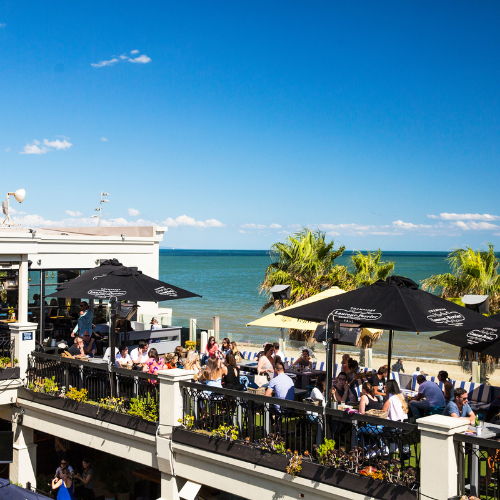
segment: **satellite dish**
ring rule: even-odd
[[[14,192],[14,196],[16,200],[20,203],[21,203],[24,201],[25,197],[26,194],[25,189],[19,189]]]

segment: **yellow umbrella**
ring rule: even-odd
[[[246,326],[272,327],[292,329],[307,330],[316,330],[319,324],[316,322],[298,319],[281,315],[276,315],[276,313],[272,313],[255,320],[247,324]],[[336,286],[331,288],[307,298],[279,311],[280,312],[286,311],[302,305],[333,296],[346,292],[345,291]],[[363,328],[362,335],[370,334],[372,335],[379,334],[383,331],[369,328]]]

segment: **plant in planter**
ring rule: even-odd
[[[155,400],[143,398],[132,398],[130,401],[130,407],[127,413],[133,416],[136,416],[144,419],[145,420],[154,422],[158,421],[158,408]]]
[[[259,439],[259,443],[263,449],[281,454],[285,454],[286,452],[284,441],[283,437],[277,433],[275,434],[271,433],[267,437]]]
[[[73,387],[70,387],[69,391],[67,391],[66,396],[69,399],[74,400],[78,402],[88,402],[88,393],[87,389],[83,389],[79,390]]]
[[[6,368],[13,367],[12,364],[11,358],[9,357],[1,357],[0,360],[0,369],[4,369]],[[18,364],[18,360],[16,359],[14,359],[14,366]]]
[[[194,423],[194,416],[190,415],[187,415],[182,418],[178,419],[178,421],[181,425],[182,428],[186,429],[190,429],[193,427]]]
[[[221,424],[218,429],[212,431],[212,435],[216,437],[222,438],[226,440],[237,440],[239,433],[238,426],[230,426],[223,424]]]
[[[103,409],[120,413],[125,413],[125,406],[123,398],[108,397],[100,400],[99,403],[99,407]]]
[[[294,479],[302,469],[302,455],[298,455],[298,451],[294,451],[293,455],[290,458],[289,464],[286,469],[287,474],[291,475]]]
[[[35,392],[48,394],[56,396],[59,395],[60,390],[55,380],[55,376],[50,378],[46,378],[41,382],[36,380],[34,384],[31,381],[27,387]]]
[[[186,340],[185,345],[186,350],[195,350],[196,346],[196,342],[194,341],[187,341]]]
[[[324,462],[328,461],[327,460],[328,452],[332,452],[335,448],[335,440],[331,439],[324,438],[324,443],[316,447],[316,445],[313,449],[315,452],[317,459],[320,464],[327,465],[331,465]]]

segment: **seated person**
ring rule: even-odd
[[[274,397],[288,400],[293,401],[295,394],[294,388],[294,384],[291,378],[285,373],[284,364],[280,361],[276,361],[275,366],[277,374],[270,382],[265,394],[268,397],[272,396],[274,390]]]
[[[293,364],[293,366],[299,367],[303,370],[312,368],[311,358],[310,357],[310,353],[308,349],[303,349],[302,354],[302,356],[297,359]]]
[[[485,417],[485,421],[489,423],[498,424],[500,420],[500,394],[496,399],[492,401],[488,409],[487,413]]]
[[[451,402],[449,401],[454,400],[454,389],[453,385],[449,379],[448,376],[448,372],[443,370],[438,372],[438,377],[437,375],[439,381],[443,383],[443,390],[444,396],[446,403]]]
[[[411,399],[410,406],[414,417],[417,419],[421,416],[420,410],[428,409],[431,407],[445,407],[446,405],[444,394],[437,384],[431,381],[427,381],[423,375],[418,375],[416,379],[419,385],[418,394]],[[425,397],[425,400],[421,399]]]
[[[235,357],[231,351],[226,354],[226,365],[227,373],[222,377],[222,381],[226,389],[241,390],[245,390],[245,384],[240,381],[239,369],[236,365]]]
[[[179,368],[183,368],[185,360],[185,359],[183,356],[184,352],[182,346],[177,346],[174,351],[174,352],[177,356],[177,362],[176,367]]]
[[[186,360],[184,364],[184,369],[186,370],[190,370],[194,371],[196,376],[201,371],[201,367],[199,362],[198,355],[195,351],[191,350],[189,350],[187,354]]]
[[[341,364],[341,371],[342,371],[347,373],[349,369],[348,366],[349,360],[353,359],[348,355],[350,354],[345,353],[344,355],[343,353]]]
[[[347,362],[348,367],[348,371],[346,372],[348,380],[348,384],[349,383],[356,379],[356,375],[359,369],[359,365],[357,361],[353,359],[349,359],[348,364]]]
[[[359,405],[359,412],[364,415],[368,411],[373,409],[376,410],[381,410],[382,404],[375,396],[373,386],[368,382],[364,382],[362,386],[362,394],[360,398]]]
[[[111,348],[109,347],[107,347],[104,353],[103,357],[103,361],[109,362],[111,358]],[[115,359],[119,352],[118,348],[116,346],[115,349]]]
[[[317,401],[321,401],[321,402],[325,401],[325,392],[326,374],[322,373],[322,374],[318,375],[318,377],[314,388],[312,389],[310,397],[314,400]]]
[[[149,346],[148,341],[142,340],[138,342],[138,347],[132,350],[130,354],[130,357],[134,365],[138,365],[141,366],[149,360],[148,352]]]
[[[128,347],[125,345],[121,345],[119,349],[119,353],[116,356],[115,360],[115,364],[117,367],[126,368],[128,364],[132,365],[132,361],[129,354],[128,353]]]
[[[383,411],[387,411],[387,419],[394,421],[406,421],[408,418],[408,405],[403,395],[400,391],[398,383],[394,380],[388,380],[386,386],[386,390],[388,397],[382,408]]]
[[[448,403],[442,415],[458,418],[467,419],[471,425],[473,425],[476,417],[474,413],[470,407],[468,403],[468,394],[466,390],[462,388],[457,388],[454,390],[455,400]]]
[[[349,387],[347,383],[347,374],[344,372],[340,372],[338,376],[332,387],[333,396],[334,400],[341,404],[342,404],[348,401],[355,401],[356,399],[354,395]]]
[[[73,345],[68,349],[68,352],[74,356],[86,356],[86,354],[84,350],[84,342],[81,336],[75,336]]]
[[[164,368],[162,369],[171,369],[176,368],[177,359],[177,355],[174,353],[169,353],[165,355],[164,356]]]
[[[369,381],[374,389],[374,394],[379,401],[383,401],[386,395],[385,387],[386,385],[386,377],[388,372],[388,368],[386,365],[379,368],[377,373],[372,376]]]
[[[118,332],[129,332],[134,331],[129,320],[123,319],[118,319],[117,321],[116,319],[115,331]]]
[[[150,324],[150,329],[153,330],[162,329],[162,325],[160,325],[157,318],[155,317],[153,317]]]
[[[94,354],[97,350],[96,344],[89,331],[84,331],[83,334],[84,351],[86,355],[93,358]]]

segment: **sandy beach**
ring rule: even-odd
[[[432,361],[424,361],[408,357],[403,359],[404,372],[407,374],[413,374],[418,366],[425,375],[436,376],[440,370],[446,370],[452,380],[461,380],[468,381],[471,377],[470,373],[464,372],[458,362],[442,361],[444,362]],[[493,373],[489,375],[489,381],[492,386],[500,386],[500,370],[496,369]],[[383,365],[387,364],[387,357],[377,356],[373,356],[372,361],[372,367],[377,368]],[[295,348],[291,349],[286,349],[285,356],[296,358],[300,356],[299,351]],[[246,346],[240,350],[249,350],[253,352],[258,352],[262,350],[261,346]],[[321,362],[326,360],[324,352],[315,352],[315,360]],[[340,362],[342,355],[345,352],[339,349],[336,356],[337,363]],[[349,352],[350,356],[359,362],[359,354]],[[393,364],[398,360],[393,358],[391,362]]]

